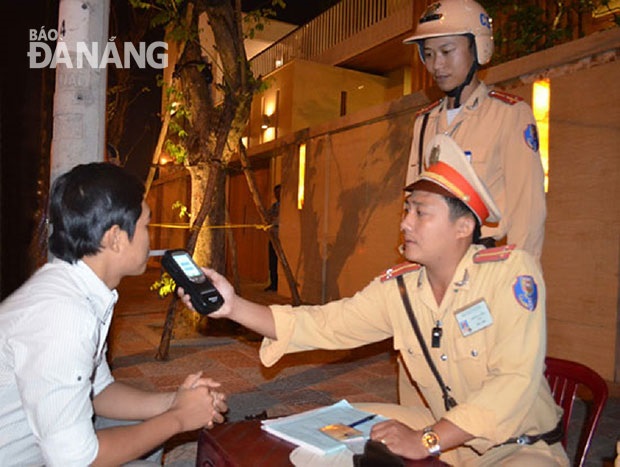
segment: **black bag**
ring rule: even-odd
[[[403,459],[390,451],[383,443],[372,440],[368,440],[365,445],[363,454],[355,454],[353,457],[353,461],[354,467],[404,467],[405,465]]]

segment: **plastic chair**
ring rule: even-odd
[[[608,396],[608,388],[606,382],[598,373],[586,366],[577,362],[550,357],[546,357],[546,364],[545,375],[548,381],[556,403],[564,409],[563,422],[564,436],[562,442],[565,449],[567,444],[568,427],[579,386],[584,386],[589,389],[592,399],[584,421],[576,452],[574,466],[583,466],[595,431]]]

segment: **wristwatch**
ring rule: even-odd
[[[421,440],[423,445],[428,451],[429,455],[434,456],[438,456],[441,454],[440,441],[439,436],[433,431],[431,426],[427,426],[429,427],[424,428]]]

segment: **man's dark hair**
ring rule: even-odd
[[[56,179],[51,189],[49,209],[49,219],[52,231],[49,241],[49,248],[53,255],[68,262],[73,263],[85,256],[96,254],[100,251],[102,238],[105,232],[114,225],[118,225],[132,240],[137,221],[141,214],[143,197],[145,190],[143,183],[137,178],[120,167],[109,163],[91,163],[77,166]]]
[[[464,202],[457,198],[442,195],[448,204],[449,210],[450,219],[454,221],[459,218],[467,215],[471,216],[475,222],[475,226],[472,237],[472,243],[477,244],[481,237],[481,227],[480,223],[477,218],[471,210]]]

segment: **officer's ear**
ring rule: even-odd
[[[458,238],[472,238],[474,230],[476,226],[476,221],[471,213],[460,217],[456,221],[456,230]]]

